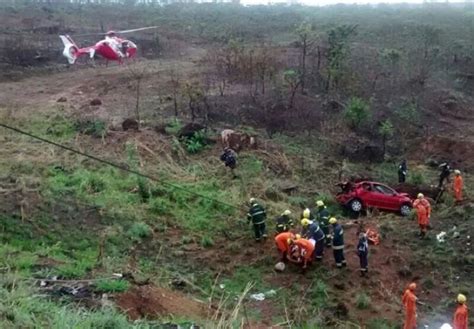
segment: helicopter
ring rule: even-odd
[[[72,38],[68,35],[60,35],[59,37],[64,44],[63,55],[68,61],[70,65],[75,64],[77,59],[82,56],[87,55],[93,60],[96,55],[99,55],[109,61],[117,61],[121,64],[124,59],[131,58],[136,55],[137,45],[129,40],[118,37],[118,34],[122,34],[157,28],[157,26],[153,26],[149,27],[145,27],[134,29],[118,31],[109,31],[105,33],[93,34],[96,35],[105,35],[104,39],[96,43],[95,45],[81,48],[76,45]],[[87,35],[79,35],[83,37]]]

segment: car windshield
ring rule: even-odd
[[[395,193],[395,191],[388,187],[382,185],[374,184],[374,187],[375,191],[386,195],[394,195]]]

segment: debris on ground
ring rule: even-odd
[[[440,233],[436,235],[437,241],[440,243],[444,243],[445,241],[445,240],[447,233],[443,231],[441,232]]]
[[[263,301],[267,298],[270,298],[275,297],[277,292],[276,291],[272,289],[264,293],[261,293],[251,294],[249,298],[255,301]]]
[[[379,245],[380,243],[380,236],[378,232],[374,229],[370,228],[366,231],[367,240],[372,244],[375,245]]]
[[[252,294],[250,295],[250,299],[257,301],[261,301],[265,300],[265,294],[263,293],[258,293],[256,294]]]
[[[285,269],[285,263],[283,262],[278,262],[275,266],[275,270],[279,272],[283,272]]]

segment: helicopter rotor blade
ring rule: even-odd
[[[77,37],[83,37],[98,36],[102,36],[106,34],[107,33],[89,33],[87,34],[75,34],[72,36]]]
[[[158,26],[151,26],[149,27],[145,27],[133,29],[126,30],[116,31],[116,33],[121,34],[130,33],[134,32],[141,31],[145,30],[158,28]]]

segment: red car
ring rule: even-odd
[[[343,186],[343,191],[336,196],[337,201],[342,205],[347,207],[354,212],[358,213],[369,208],[377,208],[383,210],[394,211],[399,212],[402,216],[406,216],[411,213],[412,205],[412,201],[407,193],[398,193],[393,189],[381,183],[367,181],[363,181],[354,184],[351,186]]]

